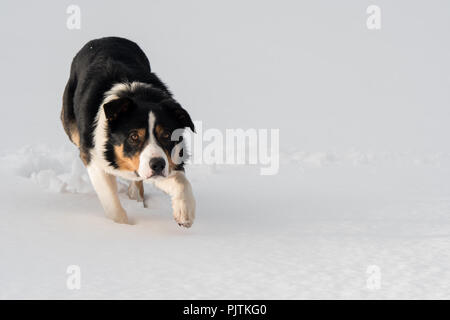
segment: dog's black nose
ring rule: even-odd
[[[160,158],[152,158],[149,163],[150,167],[155,175],[160,175],[165,167],[165,161],[163,158],[159,157]]]

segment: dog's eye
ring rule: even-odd
[[[139,136],[136,132],[132,132],[129,136],[129,141],[133,143],[135,143],[139,140]]]
[[[168,132],[164,132],[162,135],[162,138],[167,139],[168,139],[170,135],[169,134]]]

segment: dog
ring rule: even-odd
[[[137,44],[127,39],[115,37],[107,37],[90,41],[77,53],[71,64],[70,75],[63,94],[63,104],[60,117],[65,131],[69,138],[79,149],[82,161],[86,167],[91,182],[96,192],[107,217],[118,223],[128,223],[127,213],[123,208],[118,197],[116,176],[129,180],[128,196],[132,199],[144,202],[144,182],[152,183],[171,197],[174,220],[181,226],[191,227],[195,217],[196,204],[190,183],[184,174],[184,162],[186,158],[182,133],[187,127],[195,133],[195,127],[188,112],[175,100],[167,87],[151,70],[149,60]]]

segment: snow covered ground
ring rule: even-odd
[[[118,225],[106,219],[73,147],[54,149],[44,146],[30,146],[17,151],[2,152],[0,159],[1,174],[0,273],[0,298],[83,298],[220,299],[369,298],[450,298],[450,155],[445,153],[421,154],[359,151],[355,150],[319,152],[305,152],[294,149],[282,152],[279,175],[261,177],[258,166],[224,166],[214,167],[192,165],[186,168],[198,202],[197,219],[191,229],[180,228],[172,219],[168,197],[150,186],[145,190],[149,208],[128,199],[122,191],[121,198],[133,225]],[[67,277],[66,270],[69,265],[78,265],[81,269],[81,290],[69,290],[66,285]],[[371,268],[379,268],[379,288],[371,286]]]

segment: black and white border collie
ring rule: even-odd
[[[137,44],[129,40],[115,37],[107,37],[88,42],[75,56],[71,65],[70,76],[64,91],[61,118],[65,131],[71,140],[80,150],[80,156],[86,168],[93,186],[108,217],[119,223],[128,223],[127,215],[120,202],[117,192],[116,176],[130,180],[128,194],[131,199],[142,201],[144,196],[143,182],[150,182],[171,196],[174,218],[178,224],[185,227],[191,227],[195,216],[195,202],[191,186],[184,173],[184,160],[182,136],[173,140],[172,133],[189,127],[194,132],[194,125],[188,113],[174,99],[170,91],[151,70],[147,57]]]

